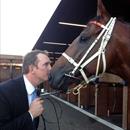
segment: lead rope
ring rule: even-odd
[[[80,107],[81,97],[80,99],[81,94],[80,96],[81,92],[80,94],[82,88],[86,88],[87,86],[86,82],[84,81],[83,81],[75,87],[71,89],[68,89],[70,90],[66,93],[68,94],[73,93],[73,95],[78,95],[78,107]]]

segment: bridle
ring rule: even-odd
[[[114,26],[116,21],[116,17],[111,17],[109,21],[108,21],[106,25],[104,25],[98,22],[94,21],[90,22],[97,25],[101,27],[102,28],[103,28],[99,35],[97,37],[92,44],[88,49],[84,55],[78,63],[71,57],[64,52],[64,53],[61,54],[64,56],[73,66],[74,64],[74,69],[70,72],[68,73],[70,74],[65,74],[70,77],[74,76],[74,75],[77,70],[79,70],[85,81],[87,83],[96,79],[99,77],[99,70],[101,58],[102,58],[103,66],[103,70],[101,76],[106,70],[106,64],[105,49],[107,45],[109,40],[110,40]],[[97,56],[98,58],[97,63],[96,70],[94,78],[88,78],[85,73],[83,69],[84,69],[84,67],[90,63],[90,62],[96,58]],[[91,57],[86,60],[85,59],[89,53],[99,40],[102,37],[101,43],[99,48]]]

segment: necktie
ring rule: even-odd
[[[37,95],[36,89],[35,89],[32,94],[31,99],[31,103],[35,98],[39,97]]]
[[[32,94],[31,100],[32,102],[35,98],[39,97],[40,93],[40,90],[39,89],[35,89]],[[38,117],[33,120],[33,124],[34,130],[36,130],[38,126],[39,121],[39,117]]]

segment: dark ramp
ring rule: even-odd
[[[74,105],[54,96],[50,96],[49,99],[45,98],[44,99],[44,106],[45,110],[44,114],[43,114],[46,120],[46,130],[59,130],[58,127],[57,123],[56,114],[53,106],[52,103],[55,105],[57,113],[58,113],[58,117],[60,126],[60,130],[123,130],[123,129],[117,126],[102,119],[88,112],[81,109]],[[39,130],[44,130],[44,126],[42,120],[40,120],[40,123]]]

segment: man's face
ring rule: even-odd
[[[38,61],[37,66],[34,67],[35,75],[38,80],[43,81],[47,81],[48,79],[49,73],[50,75],[51,65],[50,64],[51,62],[49,58],[49,57],[44,54],[41,54],[41,53],[37,55],[38,59]]]

